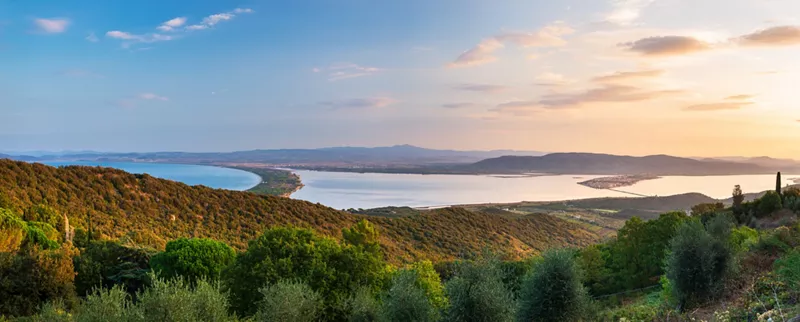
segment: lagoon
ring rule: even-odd
[[[131,173],[143,174],[146,173],[155,177],[181,182],[190,185],[202,185],[213,188],[233,190],[246,190],[251,188],[260,183],[261,179],[258,175],[245,171],[234,169],[213,166],[178,164],[156,163],[112,162],[78,161],[45,161],[41,163],[53,166],[66,166],[70,165],[93,166],[109,167],[119,169]]]
[[[394,206],[424,207],[482,203],[508,203],[524,201],[553,201],[605,197],[632,197],[632,195],[617,191],[593,189],[576,183],[600,177],[596,175],[565,175],[510,177],[506,176],[390,174],[324,172],[299,170],[294,172],[300,176],[305,187],[291,195],[292,198],[320,203],[337,209]],[[775,189],[775,175],[733,175],[729,176],[669,176],[658,179],[642,181],[630,186],[617,189],[622,191],[651,196],[663,196],[694,192],[701,193],[717,199],[730,198],[734,185],[739,184],[745,193]],[[784,175],[784,179],[798,177],[794,175]]]

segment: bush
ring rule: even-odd
[[[447,299],[444,293],[444,288],[438,273],[434,270],[433,265],[430,261],[418,261],[411,265],[410,269],[417,277],[416,283],[420,288],[424,290],[427,297],[432,305],[438,309],[442,309],[447,306]]]
[[[421,322],[430,321],[436,321],[438,318],[438,311],[427,295],[425,289],[420,285],[418,273],[413,270],[402,270],[397,272],[392,281],[392,286],[383,298],[379,316],[379,320],[387,322],[398,321],[417,321]]]
[[[355,292],[352,298],[348,300],[348,309],[350,313],[348,320],[350,322],[374,322],[379,320],[380,305],[370,289],[363,288]]]
[[[15,215],[11,210],[0,208],[0,252],[11,253],[16,252],[21,246],[26,234],[26,226],[25,222]]]
[[[732,229],[729,239],[729,243],[735,252],[742,252],[747,251],[757,243],[758,243],[759,237],[758,231],[746,226],[740,226]]]
[[[300,282],[293,282],[282,280],[275,284],[261,289],[262,299],[258,305],[258,309],[253,320],[260,322],[277,322],[282,321],[305,322],[318,321],[322,308],[322,303],[320,295],[312,290],[309,286]]]
[[[17,255],[5,253],[0,253],[0,315],[24,316],[33,315],[42,304],[52,301],[61,300],[66,307],[72,307],[75,301],[73,281],[75,277],[72,263],[73,249],[67,246],[57,250],[28,249]]]
[[[503,282],[503,272],[496,260],[483,260],[478,262],[464,262],[459,265],[455,276],[445,284],[445,289],[450,304],[445,314],[445,321],[512,321],[514,316],[515,302],[512,293]]]
[[[133,319],[131,310],[133,305],[127,292],[121,286],[115,286],[110,289],[95,289],[93,293],[89,294],[77,311],[77,321],[84,322],[124,321]]]
[[[520,305],[517,314],[517,321],[570,321],[577,320],[584,316],[589,302],[586,290],[581,282],[581,273],[575,262],[574,253],[570,250],[563,249],[549,251],[544,254],[542,262],[535,266],[523,283],[523,287],[519,301]]]
[[[723,242],[715,239],[705,231],[699,222],[690,221],[681,226],[670,244],[671,252],[666,261],[666,274],[675,292],[675,297],[679,303],[680,308],[684,310],[702,303],[717,295],[723,286],[723,279],[729,268],[731,260],[731,255],[729,250]]]
[[[764,217],[770,215],[776,211],[782,209],[782,203],[781,196],[777,192],[773,191],[768,191],[765,195],[760,198],[758,202],[758,212],[757,217]]]
[[[224,293],[220,292],[219,288],[203,280],[199,280],[194,288],[181,279],[164,280],[159,278],[153,278],[153,284],[138,295],[138,302],[133,313],[144,321],[185,322],[194,321],[208,321],[213,322],[233,321],[232,317],[228,316],[228,300]]]
[[[179,276],[186,279],[192,283],[199,279],[218,280],[223,269],[232,264],[235,259],[236,255],[235,251],[227,244],[209,239],[193,239],[181,238],[167,243],[165,251],[157,254],[150,259],[150,265],[151,269],[166,278],[173,278]]]
[[[775,262],[774,267],[779,279],[790,289],[800,294],[800,250],[794,250]]]

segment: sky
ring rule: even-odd
[[[687,156],[762,156],[800,158],[800,107],[795,96],[800,78],[800,1],[793,0],[437,0],[153,1],[59,0],[0,0],[0,151],[66,150],[125,151],[227,151],[257,149],[410,144],[431,148],[474,150],[501,149],[596,152],[633,155],[664,154]]]

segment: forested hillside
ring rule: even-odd
[[[342,228],[348,227],[363,218],[368,218],[381,232],[381,243],[390,261],[399,262],[421,258],[436,260],[470,256],[488,248],[515,258],[555,246],[583,246],[595,241],[600,237],[580,226],[544,214],[513,219],[454,208],[425,212],[415,216],[400,218],[368,217],[340,211],[317,204],[284,198],[187,185],[146,175],[136,175],[108,168],[73,166],[57,168],[40,164],[20,162],[2,159],[0,163],[0,205],[22,214],[31,212],[34,206],[43,205],[59,214],[66,214],[71,226],[86,229],[91,225],[94,231],[110,239],[125,238],[162,249],[167,241],[181,237],[210,237],[240,249],[266,229],[276,225],[293,225],[312,228],[326,235],[340,238]]]

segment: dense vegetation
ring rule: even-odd
[[[19,209],[16,194],[0,199],[0,246],[0,316],[33,321],[344,321],[563,321],[568,320],[635,321],[699,319],[721,321],[787,320],[800,313],[800,225],[797,220],[799,190],[778,188],[760,199],[727,207],[715,203],[695,206],[691,217],[683,212],[667,212],[648,222],[635,217],[627,221],[614,239],[582,248],[553,248],[540,255],[530,255],[511,260],[487,247],[453,261],[393,263],[387,253],[397,232],[389,223],[400,223],[411,227],[426,214],[380,220],[331,211],[352,218],[352,223],[328,233],[289,224],[271,225],[234,254],[226,242],[196,237],[170,240],[163,248],[154,248],[153,234],[121,234],[115,240],[97,230],[102,217],[89,215],[84,227],[75,227],[75,221],[60,214],[55,201]],[[472,226],[509,235],[513,230],[486,222],[468,223],[470,217],[462,215],[465,225],[453,227],[466,236],[479,234],[470,230]],[[495,216],[509,222],[525,222],[526,217]],[[425,229],[445,229],[425,220]],[[461,215],[459,208],[441,212]],[[107,202],[123,202],[118,198]]]
[[[210,238],[224,242],[240,250],[267,228],[279,225],[294,225],[313,229],[325,235],[340,239],[340,231],[364,218],[372,222],[381,233],[380,243],[389,261],[395,263],[418,259],[442,260],[473,256],[488,248],[513,258],[539,252],[554,246],[587,245],[597,240],[599,236],[582,227],[553,217],[541,215],[522,218],[502,218],[488,214],[456,208],[441,209],[403,218],[390,218],[356,215],[303,201],[188,185],[145,175],[133,175],[119,170],[96,167],[72,166],[58,168],[42,165],[0,159],[0,205],[27,217],[43,212],[56,225],[62,225],[65,214],[76,233],[90,229],[101,240],[123,239],[162,250],[167,241],[183,237]]]
[[[254,187],[248,190],[248,191],[259,194],[287,197],[299,189],[303,186],[299,176],[290,171],[286,170],[267,168],[243,167],[234,167],[238,169],[254,173],[261,177],[261,182]]]

